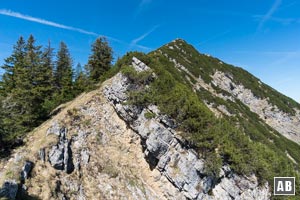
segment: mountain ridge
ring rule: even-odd
[[[154,51],[152,52],[159,51],[162,49],[166,50],[165,46],[166,47],[170,49],[171,46],[172,50],[174,51],[179,50],[176,52],[180,51],[180,48],[178,46],[179,43],[179,46],[183,45],[185,49],[188,49],[190,53],[191,52],[194,52],[191,54],[200,54],[201,56],[201,58],[203,58],[207,57],[209,61],[210,60],[214,60],[215,63],[213,64],[225,64],[226,66],[225,70],[226,69],[230,72],[232,73],[232,70],[228,70],[229,69],[228,66],[232,67],[232,69],[235,69],[242,72],[245,76],[245,77],[252,76],[251,80],[252,79],[258,82],[259,82],[265,86],[269,87],[267,88],[278,93],[286,98],[285,100],[288,100],[292,102],[289,102],[289,104],[300,109],[300,105],[298,102],[291,98],[279,92],[273,88],[261,82],[261,80],[254,76],[246,70],[240,67],[228,64],[225,62],[208,54],[203,54],[201,53],[190,44],[184,40],[180,38],[178,38],[166,44]],[[177,48],[172,48],[172,44],[176,44],[174,45],[178,47]],[[198,72],[194,71],[196,75],[197,74],[201,74]],[[261,94],[256,94],[257,97],[261,96]],[[204,77],[205,80],[209,79],[208,77]],[[214,65],[216,66],[211,68],[214,68],[219,65]],[[259,93],[258,90],[257,93]],[[180,52],[183,53],[185,52]],[[240,81],[243,79],[239,80]]]
[[[295,176],[298,182],[299,161],[298,154],[300,148],[298,144],[288,139],[269,125],[238,95],[246,92],[249,102],[257,99],[257,94],[264,95],[264,83],[256,94],[251,96],[252,90],[241,86],[244,81],[235,82],[241,69],[233,70],[220,60],[199,53],[182,39],[177,39],[148,54],[136,53],[129,53],[117,62],[116,67],[120,67],[120,72],[104,82],[98,89],[81,95],[67,105],[55,116],[26,136],[25,146],[17,149],[9,160],[0,164],[1,182],[3,185],[0,194],[11,194],[15,197],[21,195],[19,190],[15,190],[16,186],[24,188],[23,193],[42,199],[116,199],[124,198],[136,199],[270,199],[272,194],[272,176]],[[285,97],[280,97],[278,107],[292,115],[298,113],[292,111],[295,101],[285,106],[280,105],[283,100],[290,101]],[[17,178],[20,174],[29,174],[21,180]],[[29,162],[33,163],[29,171],[25,166]],[[227,74],[219,69],[228,69]],[[255,84],[259,84],[259,80],[254,78]],[[297,185],[296,194],[300,191]]]
[[[248,102],[260,100],[266,102],[261,102],[261,104],[270,104],[259,110],[254,109],[255,105],[249,106],[245,99],[244,104],[245,104],[263,119],[266,118],[270,118],[270,115],[281,115],[286,118],[295,117],[289,120],[292,122],[296,120],[296,124],[284,124],[280,127],[276,127],[276,122],[267,123],[288,138],[299,142],[299,136],[300,134],[299,129],[300,125],[299,121],[300,117],[299,113],[300,111],[300,104],[265,84],[245,70],[239,67],[235,67],[227,64],[218,59],[214,58],[209,55],[200,54],[201,57],[207,57],[208,62],[214,62],[214,66],[210,69],[207,68],[212,64],[206,64],[204,61],[204,68],[197,66],[196,67],[190,66],[187,67],[182,64],[188,64],[187,60],[184,56],[181,63],[177,63],[172,60],[174,58],[167,58],[173,62],[177,68],[185,73],[190,78],[189,82],[194,82],[197,78],[199,82],[193,87],[201,87],[214,93],[220,97],[217,90],[221,93],[225,93],[225,96],[233,92],[234,87],[243,87],[242,91],[246,89],[250,90],[248,94],[244,94],[244,96],[251,96]],[[177,39],[163,46],[156,51],[160,52],[164,48],[164,56],[170,56],[166,53],[170,48],[173,52],[176,51],[177,60],[178,62],[178,57],[182,57],[181,53],[185,54],[185,52],[180,50],[179,45],[188,46],[189,49],[193,49],[190,52],[198,53],[198,51],[181,39]],[[264,110],[268,106],[277,111],[275,113],[270,110],[266,114]],[[285,131],[285,127],[293,127],[293,131]],[[287,132],[291,132],[292,135],[297,135],[297,137],[290,137]],[[207,70],[205,75],[200,74],[202,70]],[[235,91],[236,96],[242,94],[237,94],[241,91]],[[248,79],[248,82],[242,80],[244,75],[244,79]],[[221,84],[225,80],[227,85]],[[278,96],[280,96],[279,100],[274,100]],[[216,70],[212,74],[212,69]],[[242,75],[237,75],[239,71]],[[254,86],[250,86],[252,81]],[[223,98],[227,99],[223,94]],[[239,100],[244,100],[240,98]],[[281,124],[280,120],[278,120]],[[218,87],[220,88],[213,88]]]

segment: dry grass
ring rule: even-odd
[[[25,145],[14,150],[10,158],[6,161],[0,162],[0,168],[1,172],[0,181],[0,185],[2,185],[6,179],[19,179],[21,169],[24,164],[25,160],[29,160],[35,163],[34,169],[32,173],[39,174],[39,176],[44,177],[43,179],[48,179],[52,173],[48,173],[52,167],[46,166],[50,164],[45,164],[39,161],[38,162],[37,154],[40,149],[43,148],[49,147],[57,143],[57,136],[53,134],[46,136],[47,129],[51,126],[53,121],[56,121],[66,123],[70,123],[70,117],[67,117],[70,110],[74,112],[82,105],[89,101],[93,96],[99,94],[99,89],[91,92],[82,94],[73,100],[67,103],[62,106],[62,110],[55,116],[48,120],[28,134],[24,139]],[[22,159],[17,159],[13,158],[18,154]],[[47,172],[43,172],[42,168],[47,168]]]
[[[139,137],[132,138],[135,133],[127,127],[126,123],[118,117],[113,108],[101,94],[103,88],[87,93],[82,94],[72,101],[64,105],[59,113],[28,134],[25,140],[25,145],[15,151],[12,157],[17,154],[23,155],[23,158],[18,162],[14,162],[13,158],[2,164],[6,167],[1,171],[7,176],[0,176],[0,184],[2,184],[7,177],[15,177],[27,159],[33,161],[35,165],[32,172],[32,177],[25,182],[28,187],[28,193],[43,199],[55,199],[55,190],[57,180],[62,180],[66,179],[79,181],[83,185],[86,199],[119,199],[123,197],[129,197],[133,194],[128,189],[128,185],[138,188],[145,193],[150,191],[160,199],[164,199],[164,192],[169,190],[172,186],[168,181],[164,182],[157,182],[155,177],[160,173],[156,170],[150,171],[148,163],[145,161]],[[87,167],[82,166],[81,172],[75,171],[71,174],[67,174],[62,171],[55,170],[49,163],[38,160],[37,155],[38,151],[42,148],[48,148],[57,143],[57,136],[53,134],[46,136],[47,129],[51,126],[54,121],[64,124],[68,127],[68,137],[75,136],[77,126],[74,122],[74,118],[80,118],[79,124],[81,128],[91,133],[86,140],[85,148],[88,148],[90,152],[90,161]],[[80,109],[86,107],[95,109],[99,116],[99,120],[87,115],[81,116]],[[107,80],[103,85],[110,84],[111,80]],[[79,151],[79,148],[74,151]]]

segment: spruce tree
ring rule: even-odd
[[[36,98],[36,103],[41,106],[38,112],[40,116],[41,119],[45,118],[48,114],[54,107],[52,98],[54,90],[54,81],[53,70],[54,66],[53,59],[53,49],[51,46],[50,42],[49,42],[47,47],[45,48],[44,49],[41,55],[40,67],[36,70],[36,86],[34,89],[35,94]]]
[[[88,78],[87,76],[82,69],[81,65],[79,62],[76,68],[76,71],[74,85],[73,93],[74,91],[74,96],[76,96],[81,93],[85,91],[87,89],[88,85]]]
[[[56,97],[57,103],[61,103],[69,100],[73,97],[72,93],[73,81],[73,77],[72,60],[68,49],[65,43],[61,41],[59,49],[57,53],[57,57],[55,75],[55,83],[57,90]]]
[[[42,91],[40,91],[39,86],[39,80],[42,75],[40,71],[41,65],[41,46],[36,46],[34,36],[30,35],[27,41],[25,48],[25,52],[24,65],[21,67],[17,68],[16,73],[16,87],[12,91],[13,98],[20,110],[17,111],[23,111],[19,113],[17,118],[23,130],[22,131],[26,132],[40,123],[40,115],[39,113],[42,101],[40,96],[42,95]]]
[[[40,66],[40,54],[41,56],[40,46],[36,46],[34,38],[31,34],[26,44],[21,36],[14,48],[13,55],[6,59],[3,67],[6,71],[4,75],[7,78],[3,80],[3,85],[5,98],[1,101],[2,107],[2,125],[7,139],[9,140],[22,135],[29,131],[39,123],[39,115],[36,113],[39,108],[39,104],[35,102],[36,94],[34,90],[37,85],[36,77],[38,77],[37,71]]]
[[[53,49],[50,44],[43,50],[41,46],[36,45],[34,37],[31,34],[27,41],[20,37],[14,46],[12,55],[7,58],[2,68],[4,71],[3,77],[0,83],[0,152],[4,147],[15,142],[17,137],[21,137],[45,120],[52,109],[59,104],[69,100],[74,97],[73,84],[73,79],[72,60],[67,46],[62,42],[59,49],[54,74]],[[77,75],[77,88],[81,93],[85,77],[83,71]]]
[[[25,63],[25,56],[26,52],[25,51],[26,43],[22,36],[18,40],[16,44],[13,48],[13,52],[11,56],[10,56],[4,60],[5,62],[2,68],[4,71],[3,78],[1,84],[1,113],[0,117],[2,132],[2,140],[7,141],[14,137],[19,132],[22,127],[18,126],[18,123],[16,123],[19,117],[18,113],[20,104],[14,99],[14,92],[17,86],[18,73],[24,67]]]
[[[4,129],[4,125],[3,120],[5,117],[2,107],[2,103],[4,96],[3,98],[2,94],[0,94],[0,156],[1,154],[1,150],[2,150],[4,146],[4,141],[2,140],[6,137],[6,133]]]
[[[51,46],[50,42],[49,42],[47,47],[44,50],[42,54],[41,65],[40,73],[42,75],[39,80],[39,85],[42,85],[44,90],[45,96],[47,97],[51,96],[52,92],[53,92],[54,80],[54,72],[53,53],[53,49]]]
[[[4,72],[1,83],[2,81],[1,87],[2,91],[2,95],[5,95],[9,93],[16,85],[15,78],[15,74],[16,68],[20,67],[24,65],[25,51],[26,42],[25,41],[23,37],[21,36],[18,40],[16,44],[13,48],[13,52],[12,55],[4,60],[4,64],[1,68],[5,71]]]
[[[53,97],[54,96],[55,88],[54,71],[53,50],[54,50],[51,46],[50,42],[49,40],[48,46],[44,48],[42,55],[41,62],[41,70],[43,75],[39,83],[43,86],[41,88],[43,92],[43,102],[42,106],[44,115],[45,117],[57,106],[55,101]]]
[[[87,68],[89,76],[90,79],[94,82],[95,82],[99,81],[101,76],[107,71],[111,68],[111,63],[113,58],[112,55],[112,50],[107,41],[105,37],[100,37],[99,39],[98,37],[92,46],[92,50],[91,48],[92,53],[89,57]]]

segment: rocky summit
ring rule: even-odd
[[[183,40],[177,39],[148,54],[130,53],[119,61],[121,66],[118,73],[104,82],[95,90],[82,94],[62,107],[58,113],[26,136],[24,145],[14,150],[10,157],[0,161],[0,197],[7,199],[72,199],[76,200],[99,199],[119,199],[154,200],[161,199],[226,200],[237,199],[258,200],[271,199],[273,195],[273,176],[295,176],[299,182],[300,122],[300,105],[279,93],[242,69],[225,63],[208,55],[201,54]],[[297,185],[296,194],[300,192]]]

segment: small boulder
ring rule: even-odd
[[[22,169],[21,174],[21,181],[26,181],[24,180],[28,179],[29,176],[34,164],[32,164],[34,163],[30,161],[26,161]]]
[[[5,182],[0,190],[0,198],[2,197],[7,198],[11,200],[15,200],[18,192],[18,185],[15,180],[9,180],[5,181]]]
[[[63,170],[64,168],[64,145],[56,145],[52,147],[49,153],[49,161],[52,166],[56,169],[59,170]]]

